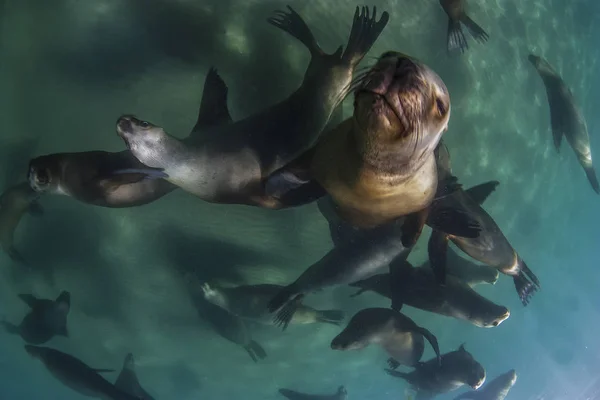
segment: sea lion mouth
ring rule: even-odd
[[[131,116],[121,116],[117,121],[116,125],[117,129],[117,134],[122,138],[125,134],[129,134],[133,133],[133,125],[132,121],[133,117]]]
[[[403,127],[405,132],[409,131],[411,125],[408,120],[404,111],[404,108],[399,100],[395,105],[390,101],[386,95],[386,93],[382,94],[376,91],[369,90],[362,88],[355,93],[356,97],[367,95],[371,96],[373,98],[372,105],[377,107],[378,103],[382,103],[390,110],[391,110]]]

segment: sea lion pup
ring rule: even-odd
[[[496,304],[477,293],[468,285],[452,276],[448,276],[445,287],[436,282],[432,271],[424,266],[414,268],[406,261],[400,260],[407,265],[395,267],[403,269],[399,273],[398,286],[394,288],[394,307],[400,310],[403,304],[426,311],[466,321],[476,326],[486,328],[495,327],[499,325],[510,316],[510,311],[505,307]],[[354,297],[366,291],[373,291],[382,296],[393,299],[390,280],[390,274],[380,274],[349,285],[361,289],[350,297]]]
[[[428,245],[429,261],[439,283],[445,282],[446,268],[446,254],[449,239],[461,250],[476,260],[494,268],[507,275],[512,276],[516,290],[523,305],[527,306],[531,297],[540,287],[539,280],[513,248],[494,220],[480,205],[487,196],[488,191],[478,190],[466,191],[459,189],[448,196],[438,201],[445,206],[464,210],[478,222],[482,229],[478,238],[468,238],[449,235],[433,228]],[[446,165],[438,161],[438,165],[442,173],[451,174],[451,168],[449,154],[446,147],[438,149],[448,153],[448,157],[444,158]]]
[[[66,386],[80,394],[87,397],[93,397],[105,400],[143,400],[143,398],[124,393],[100,375],[99,372],[115,372],[111,369],[98,369],[92,368],[73,356],[51,348],[31,345],[24,345],[25,349],[31,356],[40,360],[54,377]]]
[[[335,394],[329,395],[323,395],[307,394],[288,389],[279,389],[279,393],[285,397],[290,400],[346,400],[348,396],[347,391],[344,386],[340,386]]]
[[[562,78],[544,58],[530,53],[528,58],[542,79],[545,86],[550,110],[551,124],[555,149],[560,152],[563,135],[576,154],[579,162],[583,168],[594,191],[600,195],[600,186],[592,162],[592,157],[587,126],[584,116],[577,104],[572,92]]]
[[[127,394],[146,400],[153,400],[155,399],[143,389],[140,384],[135,371],[135,361],[132,353],[128,353],[125,358],[122,369],[115,383],[116,388]]]
[[[497,377],[493,380],[489,382],[484,386],[476,391],[471,391],[460,395],[454,398],[454,400],[460,400],[464,399],[473,400],[504,400],[510,390],[517,381],[517,375],[514,369],[507,372]]]
[[[30,161],[28,177],[31,186],[36,192],[66,195],[82,202],[104,207],[118,208],[139,206],[153,202],[175,190],[176,186],[161,178],[161,171],[149,169],[135,158],[130,150],[119,152],[109,152],[99,151],[72,153],[61,153],[42,156]],[[202,129],[232,122],[227,105],[228,88],[215,69],[211,68],[206,77],[196,123],[187,139],[190,143],[198,138]]]
[[[67,320],[68,314],[70,310],[70,293],[67,291],[62,291],[56,300],[38,299],[34,296],[30,294],[20,294],[19,298],[29,306],[31,310],[24,318],[18,326],[5,321],[0,322],[8,333],[20,335],[24,341],[31,344],[44,344],[57,335],[61,336],[68,337]]]
[[[273,208],[283,207],[279,201],[265,193],[264,179],[313,146],[335,109],[352,89],[352,76],[355,69],[377,39],[389,20],[389,14],[385,11],[377,22],[375,7],[372,12],[366,7],[356,9],[349,39],[345,51],[341,47],[332,55],[324,54],[304,20],[289,6],[289,12],[278,11],[268,22],[296,38],[307,47],[311,55],[311,60],[301,85],[291,96],[279,103],[259,113],[229,125],[215,129],[211,129],[196,143],[191,144],[167,134],[162,128],[128,115],[121,116],[117,122],[117,132],[135,156],[148,167],[162,169],[167,175],[167,180],[208,202],[242,204]]]
[[[489,35],[467,15],[464,6],[465,0],[440,0],[440,3],[449,19],[447,34],[447,50],[449,53],[455,50],[459,50],[463,54],[468,48],[468,44],[462,29],[461,23],[465,25],[475,40],[481,43],[485,43],[489,39]]]
[[[427,400],[431,399],[437,395],[455,390],[464,385],[470,386],[476,390],[484,384],[486,377],[486,372],[482,365],[476,361],[470,353],[461,345],[459,349],[455,351],[443,354],[441,357],[441,366],[435,358],[419,364],[409,373],[388,369],[386,371],[389,375],[406,380],[417,393],[416,400]]]
[[[367,308],[356,313],[349,322],[346,328],[332,340],[331,345],[332,350],[356,350],[365,348],[370,344],[379,344],[391,357],[388,361],[389,365],[394,369],[401,365],[413,366],[418,364],[424,352],[424,338],[428,340],[435,352],[439,363],[441,359],[438,343],[436,337],[426,329],[418,326],[413,320],[397,311],[387,308]]]
[[[229,312],[242,318],[254,320],[267,324],[274,324],[273,319],[267,309],[267,304],[284,286],[269,284],[251,285],[247,285],[230,288],[219,287],[205,283],[202,287],[205,299]],[[318,310],[299,303],[290,321],[291,324],[299,324],[326,323],[337,325],[343,320],[345,314],[340,310]]]
[[[0,197],[0,246],[14,262],[26,263],[25,259],[14,246],[14,233],[20,222],[23,215],[27,212],[33,215],[39,216],[43,215],[43,209],[38,200],[40,195],[31,189],[27,183],[20,183],[7,189]]]
[[[271,313],[276,312],[275,319],[276,323],[285,327],[292,318],[297,306],[306,294],[339,285],[346,285],[369,277],[387,270],[392,260],[397,257],[407,257],[411,249],[403,246],[401,239],[403,235],[401,221],[395,221],[367,231],[368,235],[361,236],[361,240],[346,242],[337,245],[323,257],[305,270],[294,282],[280,290],[269,302],[267,307]]]

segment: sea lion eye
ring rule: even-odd
[[[139,124],[143,129],[147,129],[150,125],[147,121],[140,121],[140,124]]]
[[[446,107],[444,103],[440,98],[436,98],[436,105],[440,115],[445,115],[447,111]]]

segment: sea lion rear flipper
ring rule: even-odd
[[[441,354],[440,351],[438,341],[435,335],[434,335],[428,330],[422,327],[415,327],[417,328],[413,331],[420,333],[431,345],[436,355],[437,361],[438,361],[438,365],[441,366],[442,362]]]
[[[594,168],[590,165],[591,166],[585,166],[584,169],[587,177],[594,191],[598,194],[600,194],[600,185],[597,178]]]
[[[334,310],[316,310],[316,318],[317,322],[327,323],[335,325],[339,325],[343,321],[344,317],[344,312],[340,310],[332,309]]]
[[[20,330],[19,326],[13,324],[9,322],[2,320],[0,323],[3,327],[6,332],[13,335],[18,335],[20,334]]]
[[[471,19],[468,15],[464,14],[461,19],[461,21],[468,29],[474,39],[480,43],[485,43],[489,39],[489,35],[476,23]]]
[[[401,240],[403,247],[410,248],[414,246],[418,240],[425,224],[428,218],[429,208],[424,209],[419,212],[411,214],[405,217],[405,219],[402,225],[402,233]]]
[[[477,185],[465,190],[465,193],[469,195],[472,199],[480,205],[482,205],[485,201],[495,190],[500,183],[497,181],[490,181]]]
[[[30,203],[28,210],[29,213],[34,216],[43,216],[44,214],[44,209],[41,204],[37,201],[34,201]]]
[[[528,267],[524,261],[520,257],[518,258],[519,268],[519,273],[513,277],[515,287],[521,301],[524,306],[528,305],[532,296],[540,289],[540,284],[539,280],[535,275]]]
[[[447,262],[448,237],[444,232],[433,230],[432,231],[428,244],[428,253],[430,264],[437,282],[442,285],[445,285],[446,281]]]
[[[17,296],[31,308],[35,308],[39,300],[34,296],[30,294],[20,294]]]
[[[468,44],[466,40],[465,36],[462,30],[461,22],[450,18],[448,22],[447,37],[447,52],[450,53],[456,50],[460,50],[461,53],[464,53],[468,48]]]
[[[357,6],[354,15],[352,27],[345,51],[342,55],[342,60],[353,66],[358,65],[374,44],[389,21],[389,13],[384,11],[378,22],[376,19],[376,7],[374,7],[370,16],[369,8],[363,6],[361,11]]]
[[[410,252],[405,252],[408,254],[401,254],[394,259],[389,265],[390,277],[391,308],[396,311],[400,311],[405,303],[404,298],[406,292],[404,289],[405,279],[407,275],[413,267],[411,263],[407,261],[408,256]]]
[[[211,67],[205,79],[202,97],[199,109],[197,121],[189,136],[192,137],[204,128],[230,123],[232,119],[228,109],[227,101],[228,93],[228,87],[215,68]]]
[[[267,357],[267,355],[265,351],[262,346],[258,343],[256,341],[252,340],[249,344],[244,347],[245,349],[253,360],[254,362],[258,362],[259,358],[261,360]]]

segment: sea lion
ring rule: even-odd
[[[460,399],[469,400],[504,400],[512,387],[516,383],[517,377],[515,370],[511,370],[497,377],[493,380],[489,382],[484,386],[476,391],[471,391],[460,395],[454,398],[454,400],[462,400]]]
[[[437,283],[431,270],[424,265],[420,267],[414,268],[407,261],[401,260],[405,265],[396,267],[402,269],[398,280],[400,284],[394,288],[394,307],[399,310],[403,304],[419,309],[469,322],[476,326],[486,328],[495,327],[499,325],[510,316],[510,311],[505,307],[496,304],[477,293],[468,285],[452,276],[447,277],[446,285],[442,286]],[[390,278],[390,274],[380,274],[349,285],[361,289],[351,296],[356,296],[366,291],[373,291],[382,296],[393,299]]]
[[[154,400],[154,398],[145,391],[140,384],[135,369],[135,361],[132,353],[128,353],[125,358],[122,369],[115,383],[115,387],[125,393],[146,400]]]
[[[335,394],[329,395],[325,395],[307,394],[288,389],[279,389],[279,393],[285,397],[290,400],[346,400],[348,396],[347,391],[344,386],[340,386]]]
[[[523,305],[527,306],[531,297],[540,287],[539,280],[513,248],[494,220],[480,205],[487,196],[489,191],[484,191],[479,189],[468,191],[458,189],[450,195],[438,201],[444,206],[463,210],[477,220],[482,229],[478,238],[468,238],[449,235],[433,228],[428,245],[430,264],[439,282],[444,283],[446,272],[446,253],[448,246],[448,240],[452,241],[459,249],[474,259],[494,268],[507,275],[512,276],[516,290]],[[444,158],[447,164],[437,163],[441,173],[451,175],[451,169],[449,153],[445,147],[438,150],[447,152],[448,156]]]
[[[31,356],[40,360],[54,377],[66,386],[80,394],[87,397],[94,397],[109,400],[145,400],[141,397],[133,396],[118,389],[99,374],[99,372],[115,372],[111,369],[99,369],[91,368],[80,360],[70,355],[54,349],[46,347],[30,345],[24,345],[25,349]]]
[[[32,344],[44,344],[57,335],[67,337],[69,336],[67,326],[67,319],[70,308],[70,293],[67,291],[62,291],[56,300],[39,299],[30,294],[20,294],[19,298],[29,306],[30,311],[18,326],[5,321],[0,322],[8,333],[19,335],[26,342]]]
[[[334,111],[352,89],[352,76],[355,69],[377,39],[389,20],[389,14],[385,11],[377,22],[376,7],[372,12],[366,7],[356,9],[350,35],[345,51],[340,47],[335,53],[328,55],[323,52],[306,23],[289,5],[289,12],[279,11],[268,22],[296,38],[308,48],[311,58],[301,86],[285,100],[259,113],[229,125],[206,130],[202,140],[192,143],[180,140],[166,133],[164,129],[130,115],[122,115],[117,122],[117,132],[135,156],[148,167],[161,169],[167,176],[168,181],[208,202],[242,204],[273,208],[282,208],[280,201],[265,193],[264,179],[312,147]]]
[[[542,79],[545,86],[550,110],[551,124],[555,148],[559,153],[563,135],[576,154],[579,162],[583,168],[594,191],[600,195],[600,186],[593,166],[590,142],[586,121],[579,107],[571,90],[562,78],[546,60],[539,56],[531,54],[527,57]]]
[[[423,363],[419,364],[409,373],[388,369],[386,371],[389,375],[406,380],[417,393],[416,400],[429,400],[439,394],[446,393],[457,389],[464,385],[470,386],[476,390],[484,384],[486,377],[486,372],[482,365],[476,361],[462,344],[459,349],[455,351],[443,354],[441,357],[441,366],[435,358]]]
[[[150,169],[134,157],[130,150],[118,152],[94,151],[74,153],[59,153],[37,157],[30,161],[28,177],[31,186],[36,192],[66,195],[82,202],[104,207],[118,208],[140,206],[153,202],[175,190],[176,186],[163,179],[160,171]],[[192,142],[202,136],[201,132],[209,127],[230,123],[231,119],[227,105],[228,88],[216,70],[211,68],[206,76],[197,121],[187,139]]]
[[[330,250],[326,255],[306,269],[294,282],[280,290],[268,303],[269,312],[277,312],[275,319],[276,323],[285,326],[289,323],[300,301],[306,294],[318,291],[322,289],[339,285],[346,285],[364,279],[388,269],[391,261],[397,257],[407,257],[411,249],[403,246],[401,239],[403,234],[401,221],[395,221],[364,232],[360,240],[342,243]]]
[[[401,365],[413,366],[418,364],[424,352],[424,338],[428,340],[435,352],[440,363],[441,359],[437,338],[428,330],[419,326],[411,319],[397,311],[387,308],[366,308],[356,313],[349,322],[346,328],[332,340],[331,345],[332,350],[356,350],[365,348],[370,344],[379,344],[391,357],[388,361],[389,365],[394,369]]]
[[[14,246],[14,233],[20,222],[23,215],[27,212],[33,215],[38,216],[43,215],[43,209],[38,200],[40,195],[31,189],[27,183],[20,183],[7,189],[0,197],[0,246],[14,262],[26,263],[25,259]]]
[[[497,281],[499,277],[499,273],[497,269],[485,265],[477,264],[457,254],[455,250],[449,247],[447,254],[447,273],[464,283],[472,287],[481,284],[489,284],[494,285]],[[428,261],[422,266],[430,269],[429,261]],[[472,188],[471,188],[466,191],[469,193]]]
[[[447,33],[447,50],[449,53],[458,49],[463,54],[468,48],[468,44],[462,29],[461,23],[465,25],[475,40],[481,43],[485,43],[489,39],[489,35],[476,23],[467,15],[464,4],[466,0],[439,0],[441,5],[449,19]]]
[[[230,288],[219,287],[205,283],[202,287],[205,299],[229,312],[242,318],[254,320],[267,324],[274,324],[273,319],[267,309],[267,304],[284,286],[269,284],[251,285],[247,285]],[[318,310],[299,303],[289,323],[296,324],[328,323],[338,325],[343,319],[344,315],[341,310]]]

